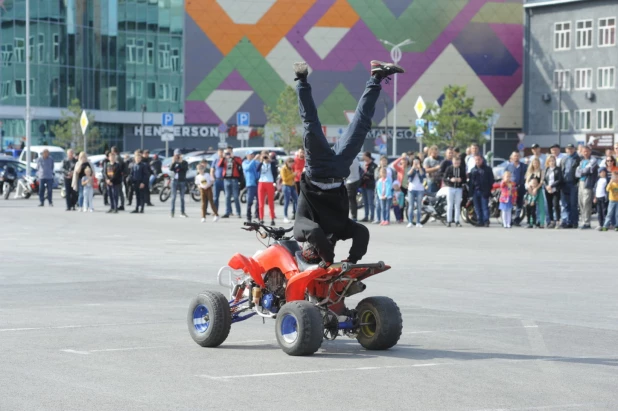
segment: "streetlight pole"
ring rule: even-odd
[[[26,65],[26,77],[25,81],[26,103],[25,121],[26,141],[26,175],[30,177],[31,165],[31,129],[30,96],[31,91],[30,88],[30,60],[31,56],[30,49],[30,1],[26,0],[25,5],[26,9],[25,14],[25,31]]]
[[[393,101],[394,105],[393,110],[393,134],[392,155],[395,156],[397,155],[397,77],[398,77],[396,72],[394,75],[394,97]],[[390,54],[392,61],[396,64],[398,64],[402,57],[401,47],[410,44],[415,43],[411,40],[407,39],[397,44],[394,44],[386,40],[379,40],[385,44],[391,46],[391,50]]]
[[[562,115],[561,104],[562,94],[562,80],[561,77],[558,86],[558,144],[561,148],[562,147],[561,142],[561,137]]]
[[[141,114],[142,112],[141,119],[141,136],[140,149],[144,150],[144,117],[146,109],[146,105],[143,104],[141,108]]]

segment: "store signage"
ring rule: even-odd
[[[173,133],[174,137],[219,137],[219,127],[215,125],[213,126],[173,126]],[[144,137],[160,137],[164,132],[164,128],[160,126],[150,126],[146,125],[144,128]],[[134,136],[141,136],[141,126],[134,126]]]

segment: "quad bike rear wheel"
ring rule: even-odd
[[[231,314],[228,302],[224,295],[219,292],[209,291],[203,291],[191,301],[188,312],[187,319],[187,323],[190,335],[196,343],[203,347],[217,347],[225,341],[229,334],[232,321]]]
[[[319,310],[316,306],[307,301],[293,301],[284,305],[277,315],[276,324],[276,338],[282,350],[289,355],[294,356],[301,356],[312,355],[320,348],[323,338],[324,333],[323,320]]]
[[[369,350],[385,350],[390,348],[397,344],[402,332],[402,320],[401,313],[396,303],[391,299],[387,297],[369,297],[361,301],[356,308],[360,325],[357,337],[358,342],[365,348]]]

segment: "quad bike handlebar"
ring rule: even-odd
[[[263,224],[256,222],[245,222],[244,225],[245,226],[240,228],[246,231],[255,231],[264,239],[269,237],[275,240],[279,240],[288,239],[292,237],[285,237],[285,234],[291,232],[293,229],[293,227],[286,229],[279,227],[275,227],[267,226]]]

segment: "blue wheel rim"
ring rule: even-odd
[[[207,331],[210,323],[208,314],[209,314],[207,307],[202,304],[198,304],[195,308],[193,312],[193,322],[195,330],[199,333],[203,333]]]
[[[280,329],[280,333],[282,338],[286,343],[291,344],[297,340],[298,336],[298,324],[297,320],[293,315],[287,314],[281,321]]]

